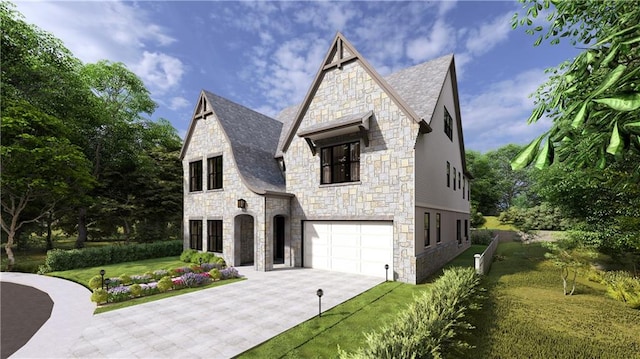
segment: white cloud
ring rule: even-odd
[[[183,97],[177,96],[179,97],[174,97],[170,99],[170,102],[168,106],[171,110],[176,110],[188,107],[192,105],[192,103],[185,98]]]
[[[183,65],[180,60],[162,53],[152,53],[145,51],[140,62],[132,66],[133,71],[137,73],[145,82],[147,85],[161,93],[166,91],[177,85],[180,81],[184,72]]]
[[[534,107],[533,99],[529,97],[546,79],[543,69],[530,69],[517,75],[511,79],[493,83],[483,92],[474,96],[463,95],[461,99],[462,118],[465,135],[466,148],[476,150],[484,151],[497,148],[505,143],[526,143],[549,127],[549,121],[544,119],[533,125],[527,125],[526,121]]]
[[[455,31],[441,19],[438,19],[434,24],[428,37],[422,37],[409,41],[407,45],[407,49],[406,53],[409,58],[416,63],[421,62],[434,57],[452,49],[455,47]]]
[[[457,5],[457,0],[441,0],[438,5],[438,16],[441,17],[443,16]]]
[[[468,52],[475,56],[481,55],[489,51],[499,44],[507,39],[509,34],[511,31],[511,21],[512,13],[510,12],[494,18],[492,21],[483,23],[477,28],[468,29],[467,35],[466,48]]]

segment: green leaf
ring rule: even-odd
[[[547,138],[547,140],[541,151],[537,155],[535,163],[535,167],[539,169],[543,169],[553,163],[554,151],[552,142],[550,138]]]
[[[620,45],[618,44],[610,48],[608,53],[601,63],[600,66],[603,67],[607,67],[610,62],[612,61],[620,47]]]
[[[590,97],[595,97],[608,89],[614,84],[616,83],[618,79],[622,76],[627,67],[628,66],[620,64],[608,75],[599,87]]]
[[[541,36],[539,36],[534,43],[534,47],[535,46],[541,45],[540,44],[542,41],[543,37]]]
[[[615,155],[622,149],[623,145],[623,141],[621,141],[620,134],[619,134],[617,122],[616,122],[613,129],[609,143],[608,148],[607,146],[606,152]]]
[[[525,167],[530,164],[537,155],[539,146],[542,139],[547,134],[543,134],[533,141],[522,151],[517,155],[515,159],[511,161],[511,166],[512,170],[516,170],[521,169]]]
[[[636,135],[640,135],[640,121],[636,122],[630,123],[628,123],[623,126],[625,130],[631,133]]]
[[[639,42],[640,40],[640,36],[635,38],[622,42],[622,44],[627,45],[637,42]]]
[[[594,102],[606,105],[615,110],[620,111],[633,111],[640,108],[640,93],[631,93],[629,94],[623,94],[608,98],[594,99]]]
[[[585,101],[572,122],[571,126],[574,128],[577,128],[581,126],[584,121],[586,113],[587,101]]]

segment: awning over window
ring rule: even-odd
[[[318,140],[356,133],[359,133],[364,141],[365,148],[369,145],[368,136],[369,125],[371,116],[374,114],[372,110],[366,112],[344,116],[328,123],[324,123],[306,128],[302,129],[296,135],[305,139],[315,154],[316,150],[314,142]]]

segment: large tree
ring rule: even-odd
[[[43,113],[25,101],[2,97],[2,114],[0,155],[2,159],[0,167],[1,176],[2,206],[1,226],[7,237],[5,248],[8,258],[8,268],[12,267],[15,261],[12,249],[18,231],[25,225],[39,220],[48,214],[55,206],[57,202],[73,194],[73,190],[79,188],[89,188],[93,182],[90,173],[90,164],[80,149],[71,143],[66,136],[68,132],[61,120]]]
[[[534,162],[539,169],[559,160],[574,168],[589,167],[603,169],[610,163],[629,161],[634,154],[640,153],[640,8],[636,1],[583,1],[522,0],[526,12],[514,15],[512,27],[525,27],[527,33],[538,36],[533,45],[537,46],[547,41],[554,45],[562,41],[570,41],[573,45],[584,49],[580,55],[549,70],[550,78],[535,93],[536,106],[528,121],[534,122],[545,116],[553,121],[551,129],[531,142],[512,163],[513,168],[521,168]],[[628,169],[637,180],[640,176],[640,162]]]

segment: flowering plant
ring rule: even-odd
[[[222,280],[235,278],[239,278],[240,276],[238,270],[234,267],[230,267],[223,269],[220,271],[221,277]]]

